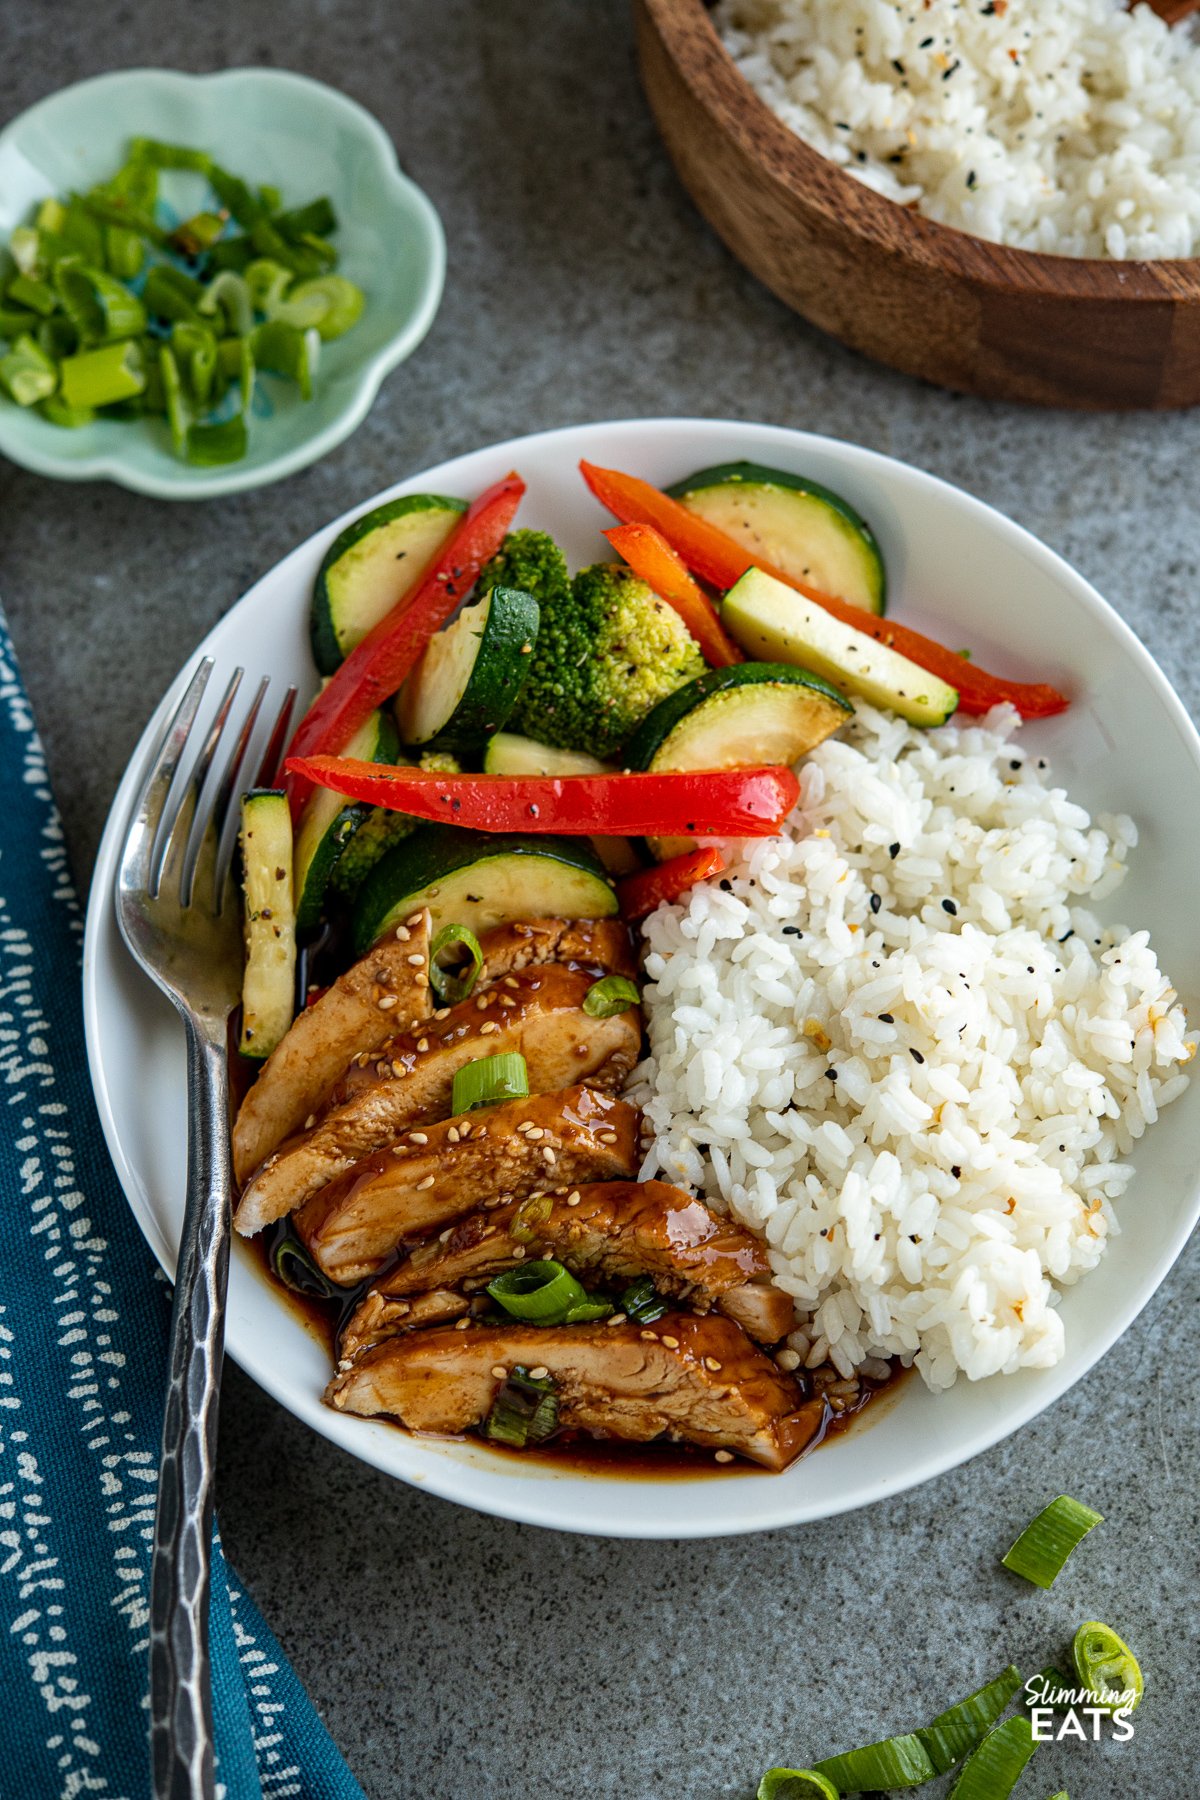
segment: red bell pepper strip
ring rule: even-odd
[[[710,667],[724,667],[745,660],[743,653],[721,626],[713,605],[690,575],[683,560],[654,526],[642,523],[628,523],[606,530],[603,535],[644,582],[678,614],[697,643]]]
[[[639,920],[652,913],[661,901],[675,901],[696,883],[718,876],[727,867],[721,850],[714,846],[691,850],[667,860],[657,866],[638,871],[618,881],[616,887],[621,914],[629,923]]]
[[[301,720],[288,749],[290,759],[335,754],[342,750],[375,709],[395,694],[421,655],[432,634],[443,625],[473,585],[483,564],[498,550],[525,492],[525,484],[514,471],[488,489],[465,513],[430,569],[410,595],[404,596],[349,655]],[[289,783],[293,819],[297,817],[313,785],[300,778]]]
[[[760,558],[754,557],[725,533],[641,479],[581,462],[584,479],[597,498],[623,522],[650,524],[662,534],[695,574],[725,592],[753,565],[800,592],[846,624],[886,644],[957,689],[961,711],[980,715],[1001,702],[1009,702],[1025,717],[1043,717],[1064,711],[1070,702],[1048,684],[1028,684],[995,676],[943,645],[889,619],[874,616],[844,600],[820,592]]]
[[[304,780],[355,799],[430,820],[491,832],[756,837],[774,835],[798,798],[800,785],[792,769],[775,765],[725,770],[669,772],[624,772],[558,777],[455,775],[371,763],[352,758],[318,757],[288,759],[287,770]]]

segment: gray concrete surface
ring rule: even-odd
[[[1195,497],[1200,416],[1109,418],[1047,414],[954,398],[867,364],[800,324],[736,266],[696,217],[659,149],[634,77],[626,8],[617,0],[312,0],[100,5],[64,0],[4,12],[0,117],[7,118],[57,86],[113,66],[149,62],[195,69],[278,61],[341,86],[379,115],[446,220],[451,271],[444,309],[420,354],[389,381],[366,425],[321,465],[277,487],[203,507],[171,507],[103,486],[58,486],[0,464],[0,585],[50,759],[78,873],[86,881],[110,796],[152,702],[202,634],[251,581],[315,526],[391,480],[466,448],[528,429],[602,417],[680,413],[757,418],[831,432],[911,460],[973,490],[1045,538],[1097,582],[1157,655],[1194,712],[1199,702]],[[1011,1442],[903,1500],[825,1525],[721,1544],[645,1545],[579,1540],[483,1519],[390,1483],[314,1437],[232,1369],[222,1418],[221,1509],[227,1545],[372,1800],[602,1796],[742,1800],[764,1768],[909,1727],[1013,1658],[1031,1668],[1058,1652],[1080,1609],[1120,1622],[1141,1654],[1150,1687],[1130,1745],[1045,1748],[1020,1789],[1033,1800],[1067,1784],[1073,1800],[1176,1800],[1200,1792],[1194,1649],[1198,1558],[1194,1344],[1200,1260],[1193,1249],[1119,1347],[1065,1400]],[[995,1557],[1041,1500],[1063,1489],[1090,1500],[1110,1521],[1060,1595],[1043,1596],[1003,1576]]]

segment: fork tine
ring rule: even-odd
[[[261,762],[255,783],[259,787],[268,787],[276,784],[288,738],[288,731],[297,694],[296,686],[290,686],[275,723]]]
[[[131,817],[122,856],[120,878],[123,889],[149,892],[154,849],[166,801],[203,697],[214,664],[212,658],[203,658],[159,739],[156,756],[148,772]]]
[[[225,764],[215,794],[210,823],[214,836],[212,851],[213,874],[212,905],[217,913],[221,913],[232,860],[236,832],[230,835],[221,849],[226,824],[241,768],[270,685],[270,677],[263,677]]]
[[[200,799],[215,753],[245,671],[238,667],[231,677],[208,732],[194,762],[190,779],[168,831],[154,891],[159,895],[168,883],[177,884],[180,905],[189,905],[199,843],[193,843],[193,827]]]

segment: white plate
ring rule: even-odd
[[[605,554],[600,529],[611,522],[584,487],[575,467],[580,456],[666,483],[705,465],[742,457],[801,471],[843,492],[872,522],[887,558],[895,616],[974,649],[980,661],[1017,677],[1052,679],[1074,697],[1070,712],[1024,733],[1078,800],[1093,809],[1131,812],[1143,834],[1131,875],[1115,901],[1121,919],[1151,928],[1160,959],[1187,1002],[1200,996],[1200,948],[1193,918],[1200,881],[1200,741],[1178,699],[1144,647],[1092,588],[1049,549],[988,507],[924,473],[848,444],[787,430],[735,422],[657,420],[570,427],[475,452],[408,480],[354,509],[425,488],[470,496],[515,466],[529,483],[520,522],[552,529],[575,565]],[[227,1333],[229,1353],[275,1398],[325,1436],[383,1471],[484,1512],[566,1530],[639,1538],[707,1536],[775,1528],[867,1505],[956,1466],[1010,1434],[1072,1386],[1133,1322],[1179,1254],[1200,1210],[1195,1146],[1200,1133],[1199,1082],[1173,1104],[1135,1152],[1136,1175],[1118,1209],[1123,1228],[1100,1267],[1064,1296],[1067,1355],[1055,1369],[965,1384],[935,1399],[914,1379],[861,1426],[786,1472],[658,1481],[584,1475],[498,1458],[480,1446],[415,1439],[386,1424],[347,1418],[321,1406],[328,1357],[239,1243],[231,1272]],[[159,707],[120,787],[103,839],[88,911],[84,969],[87,1046],[106,1139],[135,1216],[163,1267],[172,1270],[184,1188],[184,1046],[175,1015],[133,965],[118,938],[111,896],[119,839],[152,742],[194,663],[194,658]],[[306,621],[313,575],[342,519],[324,528],[260,580],[200,646],[223,669],[238,663],[314,690]]]

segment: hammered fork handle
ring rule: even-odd
[[[168,1379],[151,1575],[150,1622],[151,1749],[155,1800],[207,1800],[214,1792],[214,1751],[208,1625],[219,1382],[223,1350],[224,1295],[230,1245],[232,1177],[226,1025],[200,1020],[180,1007],[187,1027],[188,1109],[188,1160],[186,1202],[172,1312]]]

